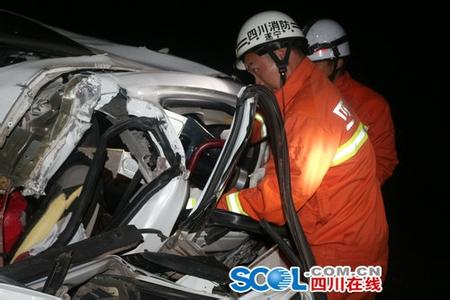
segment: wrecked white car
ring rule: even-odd
[[[256,222],[247,217],[215,209],[216,202],[226,189],[253,186],[261,176],[268,153],[267,137],[256,143],[249,142],[257,105],[270,124],[269,134],[283,127],[269,93],[257,87],[246,88],[217,71],[183,59],[145,49],[119,45],[54,29],[1,10],[1,22],[11,25],[0,35],[0,180],[3,233],[0,240],[3,251],[0,273],[0,295],[14,295],[15,299],[55,299],[52,295],[77,299],[138,299],[142,298],[173,299],[255,298],[262,295],[254,292],[239,296],[229,288],[228,270],[237,265],[287,265],[278,252],[279,244],[292,264],[302,264],[285,241],[290,239],[296,246],[298,238],[286,229]],[[295,294],[287,290],[270,297],[289,298]],[[312,299],[312,294],[302,293],[298,299]],[[288,155],[281,150],[274,150],[274,157]]]

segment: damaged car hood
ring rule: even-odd
[[[48,59],[30,62],[25,62],[1,68],[0,69],[0,101],[2,108],[0,112],[0,148],[3,144],[6,137],[17,124],[18,121],[30,107],[35,94],[41,87],[38,83],[45,83],[53,77],[56,77],[63,73],[73,71],[92,68],[96,69],[119,70],[125,71],[134,69],[133,68],[114,61],[106,55],[96,55],[92,56],[86,56],[62,58]]]
[[[141,64],[148,66],[166,70],[186,72],[203,75],[218,77],[226,77],[227,75],[221,72],[207,66],[179,57],[169,54],[149,49],[144,46],[138,46],[138,47],[120,44],[88,36],[82,35],[54,27],[48,27],[53,30],[79,43],[95,53],[106,53],[118,59],[123,59],[127,61]]]
[[[93,112],[109,102],[115,96],[124,91],[129,99],[128,112],[136,116],[148,114],[164,118],[161,108],[149,109],[148,101],[159,107],[159,102],[174,95],[189,97],[194,94],[201,98],[203,90],[213,90],[215,94],[232,95],[237,93],[240,86],[232,81],[201,75],[167,71],[146,67],[139,69],[115,60],[106,55],[46,59],[29,62],[24,62],[1,68],[6,72],[0,72],[0,99],[3,109],[0,114],[0,147],[2,147],[2,175],[13,174],[16,182],[25,187],[25,194],[41,194],[46,183],[90,126],[90,119]],[[70,107],[63,117],[56,110],[57,105],[52,109],[48,107],[53,102],[60,102],[66,95],[70,81],[64,84],[64,76],[77,73],[84,74],[79,91],[83,93],[92,93],[92,95],[80,95],[90,99],[80,104],[80,97],[66,96],[73,99],[66,102]],[[66,120],[56,127],[47,123],[48,117],[58,117]],[[8,160],[7,156],[13,155],[21,152],[22,159]],[[230,96],[227,105],[234,106],[236,100]],[[20,127],[14,135],[10,135],[16,127]],[[27,145],[25,150],[20,148],[20,145]],[[38,94],[48,90],[47,94]],[[36,138],[36,134],[40,134],[40,138]],[[8,146],[4,144],[9,139]]]

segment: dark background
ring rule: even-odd
[[[372,87],[384,96],[390,104],[396,129],[399,164],[394,175],[383,187],[383,191],[390,230],[390,260],[388,276],[379,299],[449,299],[446,289],[449,279],[450,261],[447,243],[450,235],[448,222],[449,180],[449,133],[447,103],[450,99],[449,91],[450,55],[450,23],[443,7],[434,5],[430,2],[414,4],[406,3],[362,1],[358,4],[342,1],[326,2],[320,1],[303,3],[299,0],[268,3],[227,1],[213,1],[202,3],[179,1],[142,1],[138,3],[111,1],[102,5],[97,2],[62,1],[46,4],[41,1],[15,2],[5,8],[64,29],[125,44],[144,46],[156,50],[166,47],[170,48],[170,53],[199,62],[229,74],[242,75],[233,72],[234,46],[240,26],[251,16],[259,11],[271,9],[279,10],[291,16],[302,26],[313,19],[326,17],[334,19],[343,25],[349,37],[352,54],[349,68],[354,78]]]

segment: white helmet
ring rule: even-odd
[[[276,11],[265,11],[255,15],[246,21],[242,27],[239,33],[235,52],[237,60],[236,64],[236,68],[240,70],[245,70],[245,66],[242,61],[244,54],[251,50],[255,50],[255,49],[271,43],[271,42],[294,38],[304,38],[304,35],[295,21],[290,17],[283,13]]]
[[[312,26],[305,30],[306,37],[309,45],[308,50],[309,54],[308,58],[312,61],[317,61],[342,57],[350,55],[349,42],[348,44],[346,33],[340,24],[330,19],[322,19],[315,22]]]

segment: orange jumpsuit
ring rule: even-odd
[[[360,119],[368,128],[368,134],[376,155],[377,173],[377,177],[382,185],[391,175],[398,163],[395,142],[394,126],[391,116],[389,105],[383,97],[371,89],[352,79],[349,73],[346,72],[335,80],[335,84],[338,88],[344,98],[356,113]]]
[[[386,269],[388,253],[388,230],[380,188],[376,175],[375,156],[363,125],[342,100],[338,90],[306,57],[289,77],[284,87],[285,101],[285,126],[289,149],[292,187],[292,192],[298,215],[318,265],[348,265],[353,268],[362,265],[379,265]],[[219,201],[218,207],[246,215],[258,220],[264,218],[268,221],[280,225],[285,223],[273,159],[270,157],[266,170],[266,175],[257,186],[227,195]],[[354,299],[367,299],[368,295],[354,294],[329,294],[329,299],[345,299],[350,296]],[[282,107],[281,89],[275,93],[279,106]]]

